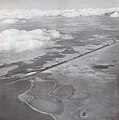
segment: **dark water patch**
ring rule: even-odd
[[[98,69],[108,69],[110,67],[115,65],[94,65],[93,68]]]
[[[13,70],[7,71],[9,72],[5,75],[8,77],[9,77],[16,74],[21,73],[26,74],[33,71],[32,70],[35,70],[37,71],[37,69],[40,70],[43,66],[43,65],[47,63],[47,61],[52,61],[53,59],[60,58],[64,57],[65,55],[62,54],[57,52],[49,52],[45,55],[40,57],[38,57],[33,60],[30,61],[34,63],[27,64],[21,61],[22,62],[15,63],[15,65],[19,65],[17,66],[19,67]],[[31,71],[27,70],[29,69],[32,69]]]
[[[65,55],[62,54],[58,52],[50,52],[46,53],[49,54],[47,55],[54,59],[57,58],[61,58],[65,56]],[[48,61],[48,60],[47,59],[47,61]]]
[[[52,47],[50,48],[51,47],[47,48],[46,49],[46,50],[59,49],[60,50],[61,48],[61,50],[65,48],[66,47],[61,46],[57,46],[56,48],[55,45],[52,49]]]

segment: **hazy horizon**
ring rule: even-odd
[[[119,0],[104,0],[106,1],[100,0],[101,1],[97,0],[64,0],[66,1],[62,0],[58,1],[60,0],[0,0],[0,9],[32,9],[47,10],[52,10],[56,9],[60,10],[69,9],[75,9],[90,8],[110,8],[119,7]]]

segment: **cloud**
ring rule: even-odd
[[[19,22],[17,19],[5,19],[0,22],[2,24],[13,24]]]
[[[87,9],[80,9],[74,10],[76,9],[60,10],[52,10],[42,11],[34,9],[32,10],[0,10],[0,19],[27,19],[34,18],[42,16],[53,16],[51,17],[56,16],[70,17],[85,16],[99,16],[115,12],[119,12],[119,8],[115,8],[103,9],[98,9],[100,8],[94,9],[91,8]]]
[[[40,48],[50,43],[52,39],[60,38],[61,36],[60,32],[56,30],[50,30],[42,29],[38,29],[30,31],[22,30],[14,29],[10,29],[8,30],[4,30],[4,31],[0,33],[0,51],[9,50],[13,50],[17,52],[21,52],[27,50],[33,49]]]
[[[113,18],[119,17],[119,13],[118,12],[114,12],[114,13],[109,16]]]

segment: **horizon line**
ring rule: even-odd
[[[60,11],[69,10],[81,10],[85,9],[89,10],[90,9],[94,10],[99,9],[105,10],[112,9],[119,9],[119,7],[115,7],[105,8],[94,8],[88,7],[90,8],[74,8],[60,9],[52,9],[42,10],[33,8],[31,9],[17,8],[19,9],[9,9],[3,8],[5,9],[1,8],[3,9],[0,8],[0,10],[29,10],[27,11],[32,10],[45,11],[49,11],[56,10]]]

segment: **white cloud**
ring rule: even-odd
[[[115,12],[119,12],[119,8],[102,9],[97,8],[97,9],[88,8],[90,9],[82,9],[74,10],[76,9],[60,10],[50,10],[46,11],[34,10],[0,10],[0,19],[6,19],[4,18],[11,19],[27,19],[34,18],[42,16],[60,16],[69,17],[84,16],[88,16],[99,15],[103,15],[107,13]]]
[[[7,50],[13,50],[17,52],[19,52],[32,49],[39,48],[43,47],[44,46],[49,43],[52,39],[59,38],[60,38],[61,35],[60,35],[59,31],[55,30],[54,30],[38,29],[30,31],[22,30],[12,29],[8,29],[10,30],[4,30],[4,31],[0,33],[0,51]]]
[[[119,13],[118,12],[114,12],[114,13],[109,16],[113,18],[119,17]]]

